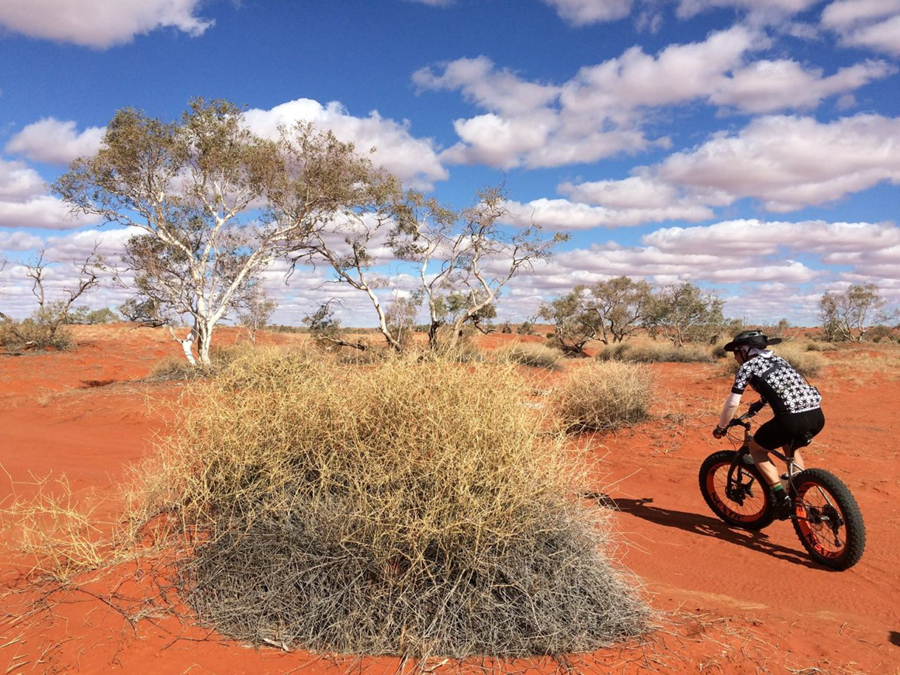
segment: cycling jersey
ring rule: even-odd
[[[816,388],[810,385],[787,361],[771,352],[763,351],[757,356],[744,363],[737,372],[732,390],[732,394],[742,395],[748,383],[770,405],[776,415],[799,413],[819,409],[821,402],[821,396]]]

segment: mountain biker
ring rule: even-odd
[[[781,343],[781,338],[769,338],[760,331],[743,331],[724,347],[725,351],[732,352],[739,366],[730,395],[724,404],[718,424],[712,434],[717,438],[721,438],[739,406],[742,394],[748,384],[761,396],[760,400],[750,406],[750,412],[755,414],[767,404],[771,405],[775,416],[758,428],[748,446],[755,464],[771,487],[775,500],[775,516],[779,519],[789,518],[791,511],[790,498],[783,488],[778,471],[769,458],[769,452],[781,446],[788,454],[792,441],[805,434],[810,438],[822,430],[825,420],[820,407],[822,395],[811,385],[786,361],[769,350],[766,346]],[[800,471],[805,465],[798,449],[794,454],[795,464]]]

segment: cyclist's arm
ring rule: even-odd
[[[740,405],[742,394],[738,393],[731,393],[725,402],[720,415],[718,426],[721,429],[725,429],[735,415]]]
[[[764,407],[769,403],[762,397],[760,397],[759,401],[750,405],[748,412],[754,415],[758,413]]]

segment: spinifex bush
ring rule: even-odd
[[[199,544],[182,567],[183,593],[202,621],[231,636],[331,652],[462,657],[472,655],[515,656],[589,651],[641,631],[647,617],[643,604],[606,558],[607,516],[572,496],[584,486],[584,467],[523,398],[526,387],[510,366],[465,365],[434,359],[391,359],[373,366],[349,368],[273,352],[242,357],[212,381],[192,384],[186,407],[138,494],[135,517],[139,523],[163,511]]]
[[[708,347],[689,344],[678,347],[669,342],[647,342],[639,344],[623,343],[606,346],[597,354],[597,358],[602,361],[621,361],[637,363],[682,362],[688,363],[693,362],[707,363],[713,361],[713,351]]]
[[[575,431],[589,430],[600,431],[614,430],[643,421],[649,417],[649,410],[653,394],[653,377],[645,365],[610,361],[606,362],[592,362],[572,371],[564,383],[554,390],[553,396],[554,408],[566,428]]]
[[[522,342],[511,345],[500,352],[500,357],[506,361],[523,365],[551,370],[557,370],[561,368],[561,362],[564,356],[560,350],[539,343],[529,342]]]

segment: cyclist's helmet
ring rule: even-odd
[[[763,349],[770,345],[778,344],[782,342],[782,338],[770,338],[758,330],[742,331],[730,342],[725,345],[723,349],[729,352],[733,352],[743,348],[754,348]]]

